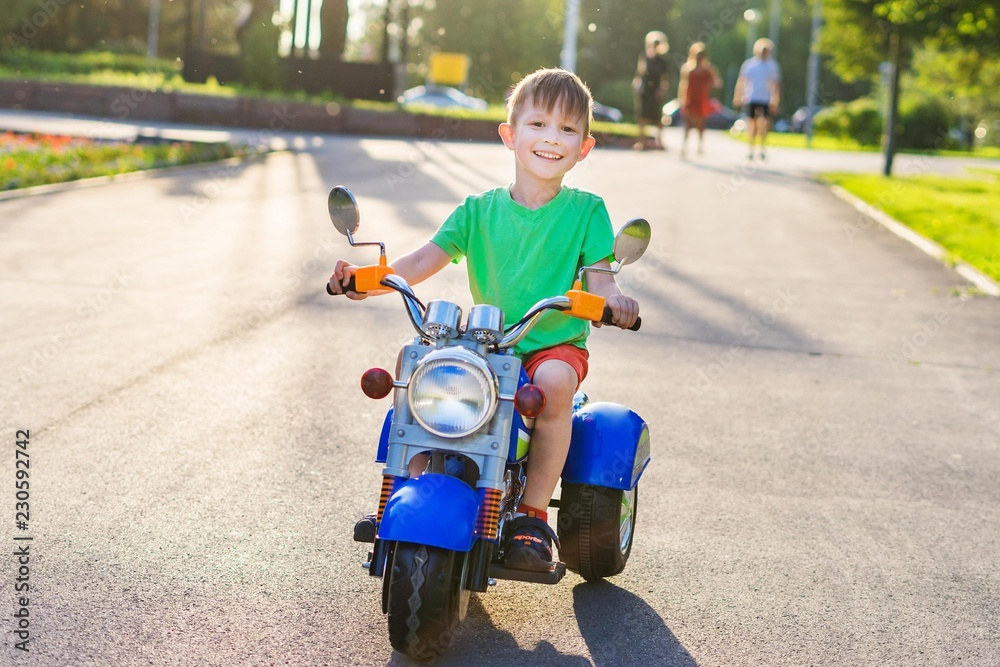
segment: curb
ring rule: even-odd
[[[175,172],[186,170],[204,169],[209,167],[232,166],[266,158],[273,154],[291,152],[286,150],[278,150],[265,152],[254,156],[229,158],[207,162],[201,162],[150,169],[139,170],[120,174],[108,175],[8,190],[0,191],[0,203],[33,196],[40,196],[115,183],[122,183],[169,175]]]
[[[983,293],[993,297],[1000,297],[1000,284],[974,267],[962,261],[952,263],[949,252],[937,243],[924,237],[874,206],[864,201],[837,185],[825,183],[830,191],[840,199],[850,204],[861,213],[940,262],[954,268],[957,273]]]

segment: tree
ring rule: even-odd
[[[496,101],[502,100],[513,83],[541,66],[558,66],[562,24],[562,0],[480,0],[474,4],[464,0],[426,1],[412,9],[412,19],[419,28],[418,38],[408,51],[415,67],[423,69],[433,51],[464,53],[469,56],[471,61],[469,88],[472,93]]]
[[[345,50],[349,13],[348,0],[322,0],[320,13],[321,35],[320,53],[324,55],[338,57],[342,56]]]
[[[998,39],[997,8],[994,0],[824,0],[825,24],[821,48],[832,56],[834,70],[848,82],[877,72],[879,53],[886,54],[891,67],[889,114],[885,126],[885,175],[891,175],[896,139],[895,124],[898,106],[900,76],[915,48],[931,40],[953,47],[963,46],[994,53],[1000,50]]]

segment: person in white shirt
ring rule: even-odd
[[[780,97],[780,67],[771,56],[775,47],[770,39],[762,38],[755,42],[753,50],[755,55],[742,64],[734,93],[734,105],[738,108],[744,105],[748,116],[749,158],[753,158],[754,142],[758,142],[760,160],[765,158],[764,148],[770,120],[777,110]]]

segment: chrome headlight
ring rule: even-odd
[[[432,434],[447,438],[459,438],[473,433],[489,422],[495,411],[498,400],[498,382],[494,372],[484,358],[460,346],[431,351],[417,365],[410,377],[407,390],[407,401],[411,412],[418,423]]]

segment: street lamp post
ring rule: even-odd
[[[148,19],[147,58],[151,60],[156,58],[158,54],[158,37],[160,17],[160,0],[152,0],[150,4],[150,9]]]
[[[565,5],[563,47],[561,54],[561,67],[566,70],[575,72],[577,60],[577,42],[580,8],[580,0],[567,0]]]
[[[822,23],[822,0],[814,0],[811,30],[810,49],[807,70],[807,102],[808,114],[805,131],[807,147],[811,147],[814,130],[814,119],[817,108],[819,88],[819,40]]]

